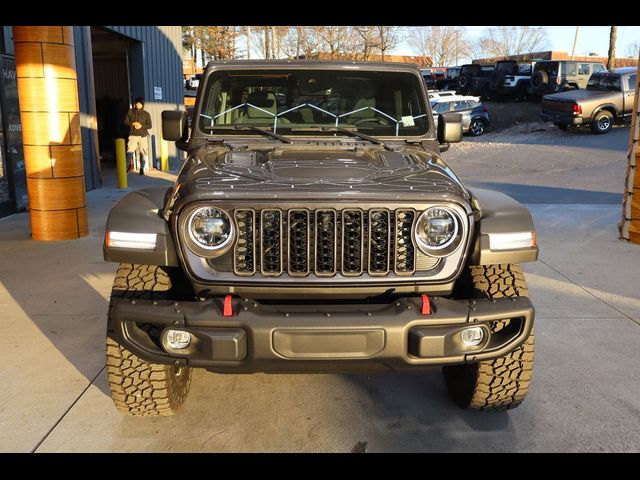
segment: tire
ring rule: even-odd
[[[469,134],[473,136],[480,136],[485,132],[487,124],[486,121],[481,118],[473,118],[469,126]]]
[[[598,112],[592,121],[590,126],[593,133],[598,134],[604,134],[609,132],[612,128],[614,119],[612,114],[609,111],[603,110]]]
[[[443,367],[443,376],[450,394],[455,403],[461,407],[480,410],[503,410],[516,408],[524,399],[530,386],[534,357],[534,332],[532,331],[526,341],[518,348],[506,355],[490,361]],[[459,280],[466,284],[467,293],[478,298],[495,298],[527,296],[528,292],[524,276],[519,265],[511,264],[470,267],[466,273],[466,278]],[[508,321],[495,322],[491,330],[496,332],[508,325]]]
[[[534,91],[540,91],[544,85],[548,83],[549,79],[548,73],[542,70],[538,70],[534,72],[534,73],[531,79],[531,86]]]
[[[156,364],[143,360],[119,344],[114,335],[114,331],[108,329],[106,343],[108,380],[114,404],[120,412],[134,416],[171,416],[184,402],[189,392],[191,380],[191,369],[187,367],[176,367],[172,365]],[[178,288],[171,288],[177,275],[172,276],[170,270],[157,266],[126,264],[120,264],[117,270],[112,291],[112,298],[174,299],[183,297],[178,296]]]

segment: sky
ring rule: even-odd
[[[576,55],[586,56],[593,52],[601,56],[608,56],[610,26],[580,26],[576,48]],[[545,26],[547,32],[551,50],[571,52],[575,34],[576,26]],[[616,57],[626,57],[627,46],[635,41],[640,41],[640,26],[618,26],[616,46]],[[419,53],[411,45],[409,40],[405,40],[402,44],[397,47],[393,53],[404,55],[415,55]],[[492,27],[484,26],[466,26],[470,39],[474,40],[482,36],[484,30]]]

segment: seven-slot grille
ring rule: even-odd
[[[416,270],[416,251],[412,237],[412,230],[416,215],[414,209],[395,209],[375,208],[368,210],[353,208],[339,210],[295,208],[284,210],[273,208],[258,210],[239,208],[234,210],[234,216],[238,230],[238,239],[233,250],[233,268],[237,275],[247,275],[279,276],[285,273],[293,277],[303,277],[311,274],[320,277],[329,277],[338,274],[345,276],[358,276],[364,274],[375,276],[413,274]]]

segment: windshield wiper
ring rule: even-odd
[[[294,143],[291,139],[285,136],[251,125],[234,125],[231,129],[238,130],[251,130],[262,135],[271,137],[281,141],[281,142],[289,144]],[[203,128],[205,131],[209,131],[224,128],[230,128],[227,126],[217,126],[206,126]]]

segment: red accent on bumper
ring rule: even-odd
[[[232,300],[232,295],[226,295],[224,301],[223,316],[226,317],[230,317],[233,315]]]
[[[431,309],[429,299],[427,295],[428,294],[422,294],[421,297],[422,297],[422,301],[421,314],[424,315],[430,315],[431,313]]]

